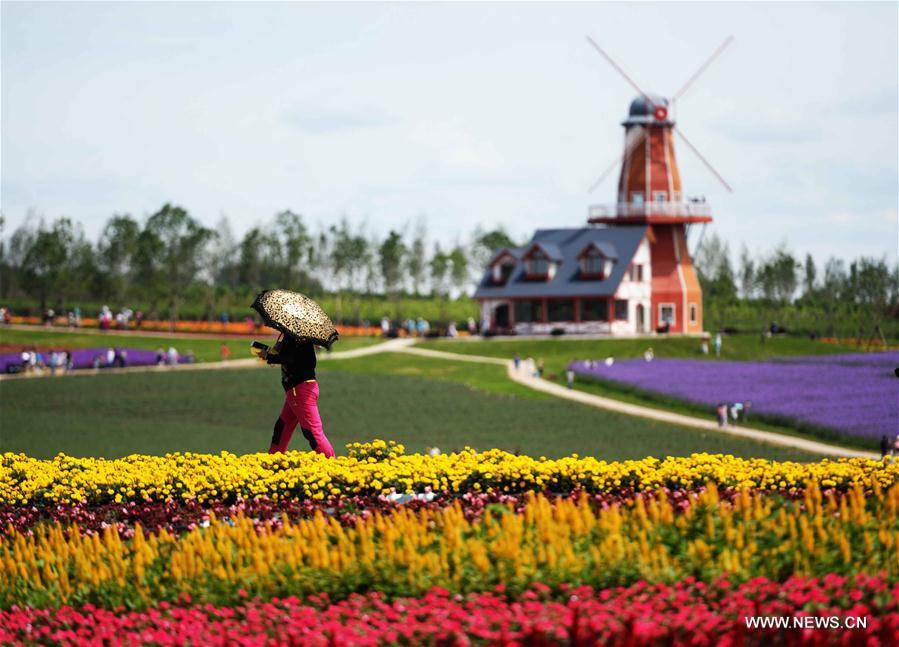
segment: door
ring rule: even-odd
[[[494,312],[494,317],[495,327],[501,329],[505,329],[509,327],[509,304],[502,304],[497,306]]]
[[[645,316],[644,307],[642,304],[638,304],[636,308],[636,328],[637,332],[641,333],[645,331]]]

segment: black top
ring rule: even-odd
[[[270,364],[280,364],[282,373],[282,386],[287,391],[303,382],[315,379],[316,354],[312,342],[299,342],[289,336],[285,336],[280,343],[273,348],[268,354],[266,360]]]

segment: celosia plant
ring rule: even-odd
[[[740,581],[759,576],[781,579],[791,575],[881,573],[892,582],[899,578],[899,486],[884,494],[876,487],[868,498],[859,486],[843,498],[825,497],[813,484],[796,503],[771,495],[742,492],[730,503],[722,503],[714,486],[699,496],[698,502],[678,514],[665,496],[597,510],[584,499],[551,501],[538,494],[517,514],[511,506],[488,510],[480,520],[468,522],[458,502],[442,509],[413,512],[405,508],[388,515],[377,514],[348,527],[317,513],[312,519],[259,531],[249,518],[219,521],[176,537],[164,530],[146,537],[138,531],[127,541],[111,528],[90,537],[59,525],[42,526],[28,537],[12,530],[0,538],[0,608],[26,604],[36,606],[82,603],[144,607],[188,592],[198,600],[223,604],[238,602],[240,590],[263,597],[325,593],[343,597],[354,591],[376,589],[392,595],[420,595],[435,585],[460,593],[489,590],[501,583],[514,593],[538,582],[553,586],[586,584],[603,587],[640,581],[676,581],[692,575],[707,581],[728,573]]]

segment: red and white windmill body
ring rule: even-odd
[[[608,226],[649,225],[648,236],[650,244],[652,283],[652,309],[659,327],[675,332],[697,333],[702,331],[701,289],[687,248],[687,227],[692,224],[712,222],[710,206],[703,200],[688,200],[683,193],[674,147],[675,132],[724,187],[731,193],[733,189],[687,138],[672,119],[671,112],[677,101],[734,39],[729,36],[670,99],[646,92],[588,35],[587,40],[639,94],[630,104],[628,117],[622,124],[625,129],[624,151],[620,161],[617,203],[610,207],[590,207],[588,223]],[[604,171],[589,190],[594,191],[619,164],[617,160]]]

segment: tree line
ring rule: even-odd
[[[703,242],[694,259],[703,294],[706,327],[710,329],[732,327],[744,330],[777,323],[796,332],[827,336],[858,337],[861,341],[872,338],[899,337],[899,264],[890,265],[885,258],[860,257],[849,262],[832,256],[819,268],[812,256],[798,257],[783,244],[768,252],[752,254],[744,243],[735,258],[725,241],[714,234]]]
[[[379,294],[395,306],[394,317],[404,315],[396,309],[401,296],[428,296],[446,301],[461,294],[480,273],[493,248],[513,243],[503,229],[473,231],[467,240],[448,247],[429,242],[427,224],[424,220],[381,237],[344,217],[336,225],[311,227],[301,215],[287,209],[275,214],[269,221],[251,228],[237,239],[226,216],[209,229],[180,206],[167,204],[142,222],[128,214],[115,214],[105,223],[96,241],[88,240],[80,224],[65,216],[50,222],[33,215],[5,238],[0,217],[0,299],[28,298],[39,304],[42,313],[49,307],[68,307],[79,302],[108,302],[114,307],[142,304],[149,316],[164,316],[176,321],[183,303],[204,303],[203,318],[213,318],[234,308],[245,314],[248,300],[263,288],[284,287],[316,296],[334,294],[337,321],[357,320],[359,296]]]
[[[476,315],[477,309],[466,296],[496,248],[522,245],[501,228],[477,229],[447,248],[431,241],[425,219],[380,236],[344,217],[335,224],[311,226],[300,214],[285,209],[236,238],[226,216],[209,229],[180,206],[167,204],[143,221],[125,213],[110,216],[94,242],[88,239],[79,223],[64,217],[49,222],[33,214],[7,236],[0,215],[0,301],[18,300],[60,309],[81,303],[107,303],[113,307],[144,308],[148,317],[176,319],[188,305],[190,318],[215,319],[222,313],[244,316],[254,295],[263,288],[284,287],[327,299],[338,322],[358,323],[363,316],[417,316],[408,300],[428,298],[441,304],[431,311],[440,319]],[[737,255],[717,234],[703,239],[693,258],[703,290],[705,328],[757,331],[775,322],[796,332],[834,336],[887,336],[899,339],[899,265],[891,265],[884,259],[863,257],[848,261],[831,257],[820,269],[810,254],[800,259],[783,244],[771,251],[752,254],[744,245]],[[367,314],[359,315],[362,302]]]

